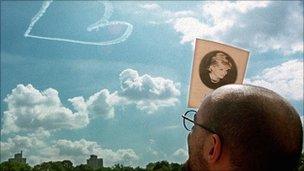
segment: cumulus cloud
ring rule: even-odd
[[[39,146],[43,144],[44,143],[36,138],[17,135],[18,136],[16,136],[12,138],[8,138],[6,142],[0,142],[1,150],[1,160],[7,159],[8,157],[13,156],[14,153],[19,152],[22,150],[26,150],[27,153],[29,149],[33,148],[33,146]]]
[[[147,22],[154,25],[158,25],[162,23],[168,23],[172,24],[177,33],[181,33],[181,43],[193,42],[197,38],[204,38],[223,41],[228,43],[232,43],[238,45],[248,48],[254,48],[262,51],[277,50],[285,54],[289,54],[303,51],[301,38],[301,32],[303,35],[303,30],[302,25],[297,25],[296,28],[290,28],[290,25],[294,25],[297,22],[303,22],[301,8],[297,3],[287,4],[287,9],[285,4],[281,5],[268,1],[255,2],[245,1],[238,1],[234,2],[224,1],[214,1],[210,2],[204,2],[199,9],[193,8],[193,10],[173,11],[163,8],[156,4],[145,4],[146,9],[150,9],[157,10],[157,13],[150,14],[151,20]],[[268,12],[274,11],[283,17],[287,21],[276,20],[273,15]],[[288,18],[295,18],[296,20],[289,21]],[[143,8],[144,4],[139,6]],[[285,41],[287,37],[289,41]],[[287,43],[292,42],[292,45]],[[279,23],[283,22],[287,24]]]
[[[89,97],[87,101],[81,96],[68,99],[71,102],[75,109],[80,111],[84,113],[89,113],[91,117],[92,116],[103,116],[106,118],[113,118],[114,116],[114,108],[112,103],[111,102],[112,95],[107,89],[103,89]]]
[[[121,90],[119,94],[122,96],[125,96],[133,100],[152,99],[150,100],[162,99],[166,99],[169,97],[175,97],[180,95],[180,91],[177,88],[179,85],[168,79],[165,79],[161,77],[150,77],[152,76],[146,74],[142,76],[139,76],[138,72],[132,69],[126,69],[120,73],[119,78],[121,82],[121,86],[122,92]]]
[[[89,118],[93,118],[99,116],[109,119],[114,117],[114,107],[121,105],[135,105],[138,109],[152,113],[162,107],[172,106],[178,103],[177,97],[180,96],[179,83],[175,83],[171,80],[160,77],[153,77],[147,74],[140,76],[137,71],[130,69],[126,69],[120,73],[119,78],[121,85],[121,89],[112,93],[110,93],[108,89],[103,89],[92,95],[87,99],[81,96],[71,98],[67,100],[73,105],[73,110],[63,106],[58,95],[58,91],[52,88],[41,91],[37,90],[30,84],[26,85],[20,84],[12,90],[11,94],[8,94],[4,101],[9,108],[3,113],[2,124],[3,122],[2,133],[6,133],[24,131],[31,131],[40,128],[45,130],[74,129],[85,127],[89,122]]]
[[[196,38],[201,38],[217,40],[238,45],[246,48],[255,49],[264,52],[271,50],[275,50],[285,55],[287,55],[299,52],[303,52],[303,42],[302,38],[303,34],[303,8],[300,2],[292,2],[294,3],[259,1],[261,2],[245,1],[213,1],[211,2],[204,2],[200,12],[200,16],[184,17],[175,18],[173,22],[173,26],[176,31],[181,34],[181,43],[193,42]],[[289,19],[293,17],[293,21]]]
[[[193,17],[186,17],[182,18],[177,18],[174,24],[174,29],[178,32],[182,33],[181,41],[179,41],[183,44],[187,42],[192,42],[196,38],[203,37],[207,37],[207,33],[209,35],[214,35],[217,29],[213,29],[208,27],[209,26],[205,24],[200,22],[199,20]],[[218,27],[221,28],[225,28],[223,27]],[[212,32],[207,32],[210,31]]]
[[[121,99],[118,103],[129,104],[135,104],[140,110],[144,110],[150,113],[152,113],[160,107],[171,106],[175,105],[178,101],[177,97],[180,95],[179,87],[180,87],[179,83],[175,83],[171,80],[160,77],[152,77],[146,74],[141,76],[138,73],[138,72],[132,69],[126,69],[120,73],[119,78],[121,82],[121,90],[117,94]]]
[[[182,38],[181,43],[191,42],[197,38],[201,37],[204,38],[217,38],[217,39],[236,24],[238,15],[245,13],[256,8],[264,8],[270,3],[265,1],[261,2],[248,2],[242,1],[238,2],[220,1],[215,1],[211,2],[204,3],[202,7],[203,21],[193,17],[179,18],[174,22],[174,27],[176,31],[182,33]]]
[[[86,163],[85,159],[89,158],[90,154],[94,154],[104,159],[104,163],[107,167],[118,163],[126,165],[134,165],[139,158],[133,149],[119,149],[116,151],[110,150],[112,149],[103,148],[96,142],[92,141],[88,141],[84,139],[73,141],[62,139],[49,142],[51,143],[47,143],[46,137],[32,136],[34,135],[30,134],[26,136],[20,136],[18,135],[12,138],[8,138],[6,142],[0,141],[1,149],[1,161],[6,160],[14,154],[23,150],[24,154],[31,165],[40,164],[38,163],[49,161],[70,160],[77,165]]]
[[[31,133],[26,136],[17,135],[13,137],[8,138],[6,141],[0,141],[1,153],[1,161],[7,160],[8,158],[13,156],[16,153],[22,151],[25,153],[28,153],[37,149],[43,148],[47,147],[47,145],[44,141],[44,139],[48,138],[50,135],[50,133],[40,128],[32,133]]]
[[[182,148],[180,148],[176,150],[173,154],[175,156],[182,156],[187,157],[188,156],[188,152]]]
[[[131,69],[127,69],[122,71],[119,75],[120,85],[121,89],[117,90],[112,93],[107,89],[103,89],[89,97],[87,101],[82,96],[69,99],[75,109],[84,113],[89,113],[90,116],[103,116],[106,118],[113,118],[115,115],[115,106],[128,105],[135,105],[139,109],[147,112],[152,113],[156,111],[161,107],[165,107],[172,106],[178,103],[179,100],[177,98],[180,94],[180,89],[179,91],[180,83],[175,83],[171,80],[160,77],[153,77],[147,74],[140,76],[136,70]]]
[[[297,60],[291,60],[274,67],[264,69],[261,74],[245,80],[245,83],[256,85],[268,88],[278,93],[284,97],[288,99],[295,100],[303,100],[303,61]]]
[[[133,149],[119,149],[116,151],[109,149],[103,148],[96,142],[92,141],[88,141],[84,139],[81,139],[77,141],[73,141],[61,139],[54,142],[48,147],[41,150],[40,156],[46,160],[61,160],[66,159],[71,160],[74,164],[78,164],[85,163],[85,158],[89,158],[92,153],[96,155],[104,160],[104,164],[107,166],[113,165],[118,163],[126,165],[134,165],[139,158]]]
[[[295,2],[286,4],[285,2],[280,6],[275,3],[269,10],[279,14],[275,18],[274,16],[264,12],[265,13],[259,12],[258,14],[265,19],[263,23],[258,23],[255,28],[257,28],[252,35],[253,29],[248,29],[248,34],[251,34],[251,36],[247,38],[252,38],[252,43],[254,47],[258,47],[259,50],[264,51],[272,50],[276,50],[284,54],[284,55],[288,55],[299,52],[303,52],[303,4],[300,2]],[[252,21],[252,23],[248,24],[248,28],[255,25]],[[248,18],[253,16],[252,13]],[[261,18],[256,18],[257,20]],[[245,18],[241,19],[244,20]],[[289,19],[292,18],[292,20]]]
[[[23,131],[35,130],[39,128],[42,128],[46,130],[69,129],[73,129],[80,128],[86,126],[89,122],[88,114],[78,111],[74,113],[69,109],[63,106],[58,95],[58,92],[54,89],[50,88],[43,91],[40,91],[36,89],[30,84],[26,86],[20,84],[12,90],[11,94],[8,94],[4,101],[7,104],[8,108],[3,114],[3,133]]]

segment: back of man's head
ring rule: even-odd
[[[227,85],[215,90],[207,99],[209,117],[208,118],[207,125],[217,131],[222,141],[223,149],[227,150],[230,157],[230,162],[234,170],[293,170],[297,165],[298,160],[301,154],[302,148],[303,135],[300,117],[294,108],[285,100],[280,96],[272,91],[259,87],[247,85]]]

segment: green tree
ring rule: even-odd
[[[181,171],[182,165],[181,165],[177,163],[171,163],[170,165],[168,161],[157,161],[159,162],[151,163],[147,164],[146,166],[146,170],[149,171]]]
[[[93,171],[93,169],[85,164],[83,164],[76,166],[74,169],[74,171]]]
[[[148,171],[152,171],[156,164],[154,163],[148,163],[146,166],[146,170]]]
[[[29,165],[25,163],[15,162],[9,162],[7,161],[0,164],[0,170],[3,171],[31,171],[32,169]]]
[[[139,167],[137,167],[133,170],[138,171],[144,171],[146,170],[142,168],[138,166]]]
[[[171,163],[170,166],[172,171],[181,171],[182,169],[182,165],[177,163]]]
[[[33,171],[47,171],[45,170],[52,171],[73,171],[74,169],[72,162],[68,160],[63,160],[65,161],[57,161],[53,162],[53,161],[48,162],[44,162],[41,164],[34,166]]]
[[[132,167],[130,166],[124,166],[121,164],[116,164],[110,168],[102,168],[99,170],[96,171],[134,171],[136,170]],[[137,170],[135,171],[139,171],[145,170],[143,169],[141,170]],[[139,169],[139,167],[136,168]]]
[[[103,167],[101,168],[100,168],[94,171],[111,171],[113,170],[109,167]]]
[[[163,161],[159,162],[156,162],[156,164],[153,169],[153,171],[170,171],[170,169],[171,171],[170,166],[168,161]]]

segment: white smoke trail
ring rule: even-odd
[[[35,24],[43,15],[46,11],[49,6],[53,1],[52,0],[50,1],[44,1],[39,11],[32,19],[30,24],[28,28],[24,34],[25,37],[28,37],[31,31]]]
[[[100,45],[98,46],[117,44],[122,42],[126,40],[131,34],[133,30],[133,25],[127,22],[121,21],[108,21],[111,16],[113,12],[113,10],[112,6],[110,2],[103,1],[101,2],[104,6],[104,10],[105,10],[103,17],[95,23],[87,27],[87,31],[98,31],[99,29],[100,28],[113,25],[126,25],[127,27],[123,35],[113,40],[97,42],[85,41],[71,39],[56,37],[47,37],[43,36],[31,35],[31,31],[36,23],[44,14],[50,5],[53,1],[51,0],[52,1],[47,1],[43,2],[42,6],[36,15],[33,17],[29,26],[24,34],[25,37],[29,37],[34,38],[47,40],[58,41],[74,43],[90,45]]]
[[[98,31],[100,27],[102,27],[108,24],[110,22],[108,21],[113,12],[113,8],[111,4],[111,3],[105,1],[100,3],[103,3],[105,12],[104,13],[103,17],[100,20],[93,24],[87,27],[87,31],[94,31],[92,30]]]

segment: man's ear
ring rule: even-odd
[[[208,153],[208,159],[206,159],[210,162],[208,163],[214,163],[218,160],[220,159],[222,151],[222,145],[220,137],[216,134],[212,134],[212,136],[210,138],[210,145],[208,149],[209,150]]]

